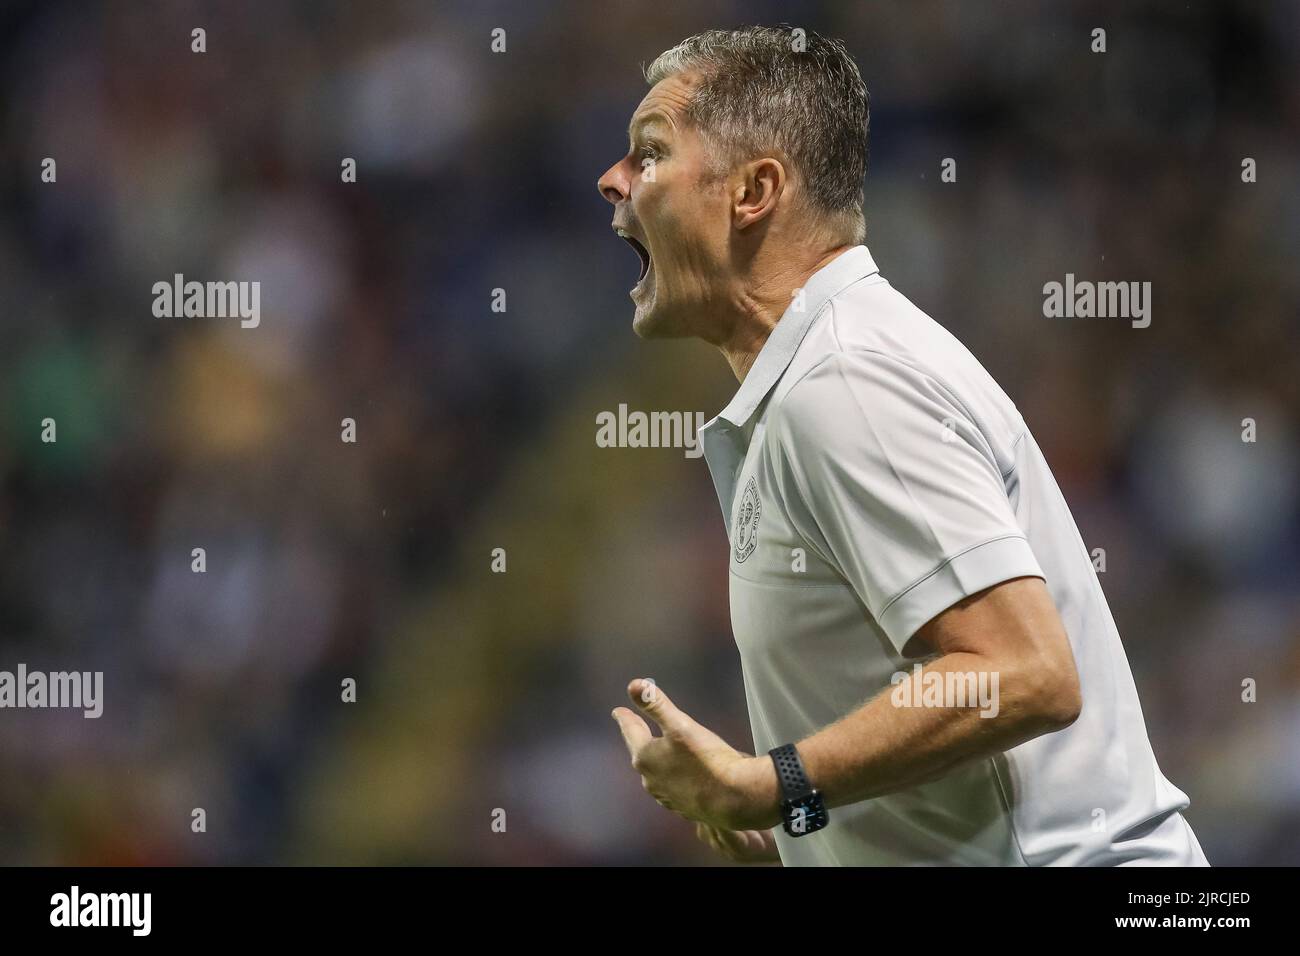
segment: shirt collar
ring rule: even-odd
[[[743,428],[788,367],[814,319],[828,300],[852,284],[877,272],[878,269],[866,245],[857,245],[845,251],[810,277],[803,288],[802,302],[792,302],[769,335],[737,392],[729,404],[713,420],[723,419],[738,428]]]

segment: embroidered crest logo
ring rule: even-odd
[[[751,477],[746,486],[739,506],[735,516],[734,538],[734,553],[737,563],[743,562],[755,551],[758,526],[762,508],[755,480]]]

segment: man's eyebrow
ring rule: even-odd
[[[668,125],[662,117],[652,114],[648,114],[635,118],[629,126],[628,132],[629,142],[633,137],[634,131],[638,128],[653,125],[659,125],[667,128]]]

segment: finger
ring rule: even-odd
[[[641,717],[624,707],[617,707],[612,712],[612,716],[617,723],[630,755],[635,760],[639,751],[648,743],[654,739],[649,727]]]
[[[723,848],[722,853],[739,862],[752,862],[770,858],[770,849],[762,832],[753,830],[736,831],[718,830],[718,836]]]
[[[715,852],[726,857],[726,852],[718,841],[717,833],[716,829],[709,825],[701,822],[696,824],[696,834],[699,839],[710,847]]]
[[[641,712],[655,721],[664,733],[683,731],[695,722],[677,707],[654,681],[649,679],[636,679],[629,684],[628,691],[629,698]]]
[[[758,830],[744,831],[746,840],[749,845],[749,859],[754,861],[771,862],[780,862],[780,856],[772,831]]]
[[[719,842],[730,852],[734,854],[742,854],[750,847],[745,831],[735,831],[719,829],[716,831]]]
[[[716,830],[711,827],[706,827],[705,836],[705,840],[713,852],[722,856],[726,855],[725,851],[718,838]]]

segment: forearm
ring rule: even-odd
[[[997,710],[990,717],[993,707],[982,707],[978,698],[958,707],[945,700],[941,706],[916,705],[911,673],[902,685],[890,687],[852,713],[798,743],[798,749],[809,777],[831,807],[853,803],[914,786],[942,776],[964,763],[1000,753],[1034,737],[1065,726],[1044,703],[1053,692],[1031,671],[991,671],[988,659],[976,654],[958,652],[941,656],[922,667],[922,684],[948,673],[985,675],[985,687],[992,686]]]

